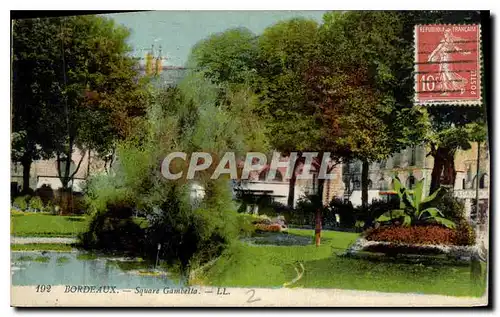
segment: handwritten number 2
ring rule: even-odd
[[[252,293],[252,294],[249,299],[248,297],[247,303],[251,303],[261,300],[260,298],[256,298],[254,299],[255,294],[255,290],[252,289],[246,292],[246,294],[249,294],[251,291]]]

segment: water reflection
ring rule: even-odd
[[[76,252],[25,252],[12,252],[11,259],[11,265],[12,285],[36,285],[40,284],[61,285],[113,285],[122,288],[149,287],[153,288],[170,287],[179,287],[185,285],[185,280],[175,276],[171,276],[164,272],[159,275],[156,271],[151,277],[151,267],[146,263],[133,262],[118,258],[87,256],[83,253]]]

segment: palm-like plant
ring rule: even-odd
[[[431,195],[424,198],[423,195],[423,180],[418,181],[416,184],[412,195],[409,190],[402,185],[398,178],[394,178],[394,188],[400,199],[400,205],[399,209],[391,210],[378,217],[376,221],[383,222],[395,219],[403,218],[403,225],[405,226],[414,225],[420,223],[430,223],[435,222],[443,225],[449,228],[455,228],[455,223],[445,218],[442,212],[438,209],[431,206],[434,201],[441,198],[444,193],[444,189],[440,188]]]

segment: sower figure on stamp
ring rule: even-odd
[[[465,93],[465,87],[468,81],[456,72],[454,72],[451,65],[453,61],[451,53],[455,52],[459,52],[463,55],[467,55],[471,53],[470,51],[465,51],[456,45],[459,43],[463,43],[463,40],[455,36],[451,33],[451,29],[446,29],[444,32],[444,36],[439,44],[429,56],[428,61],[431,62],[439,62],[440,80],[439,86],[443,96],[448,95],[448,92],[453,91],[460,91],[461,95]]]

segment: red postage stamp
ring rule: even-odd
[[[451,104],[464,105],[481,105],[481,82],[480,25],[455,25],[443,24],[441,25],[415,25],[415,103],[423,105]]]

